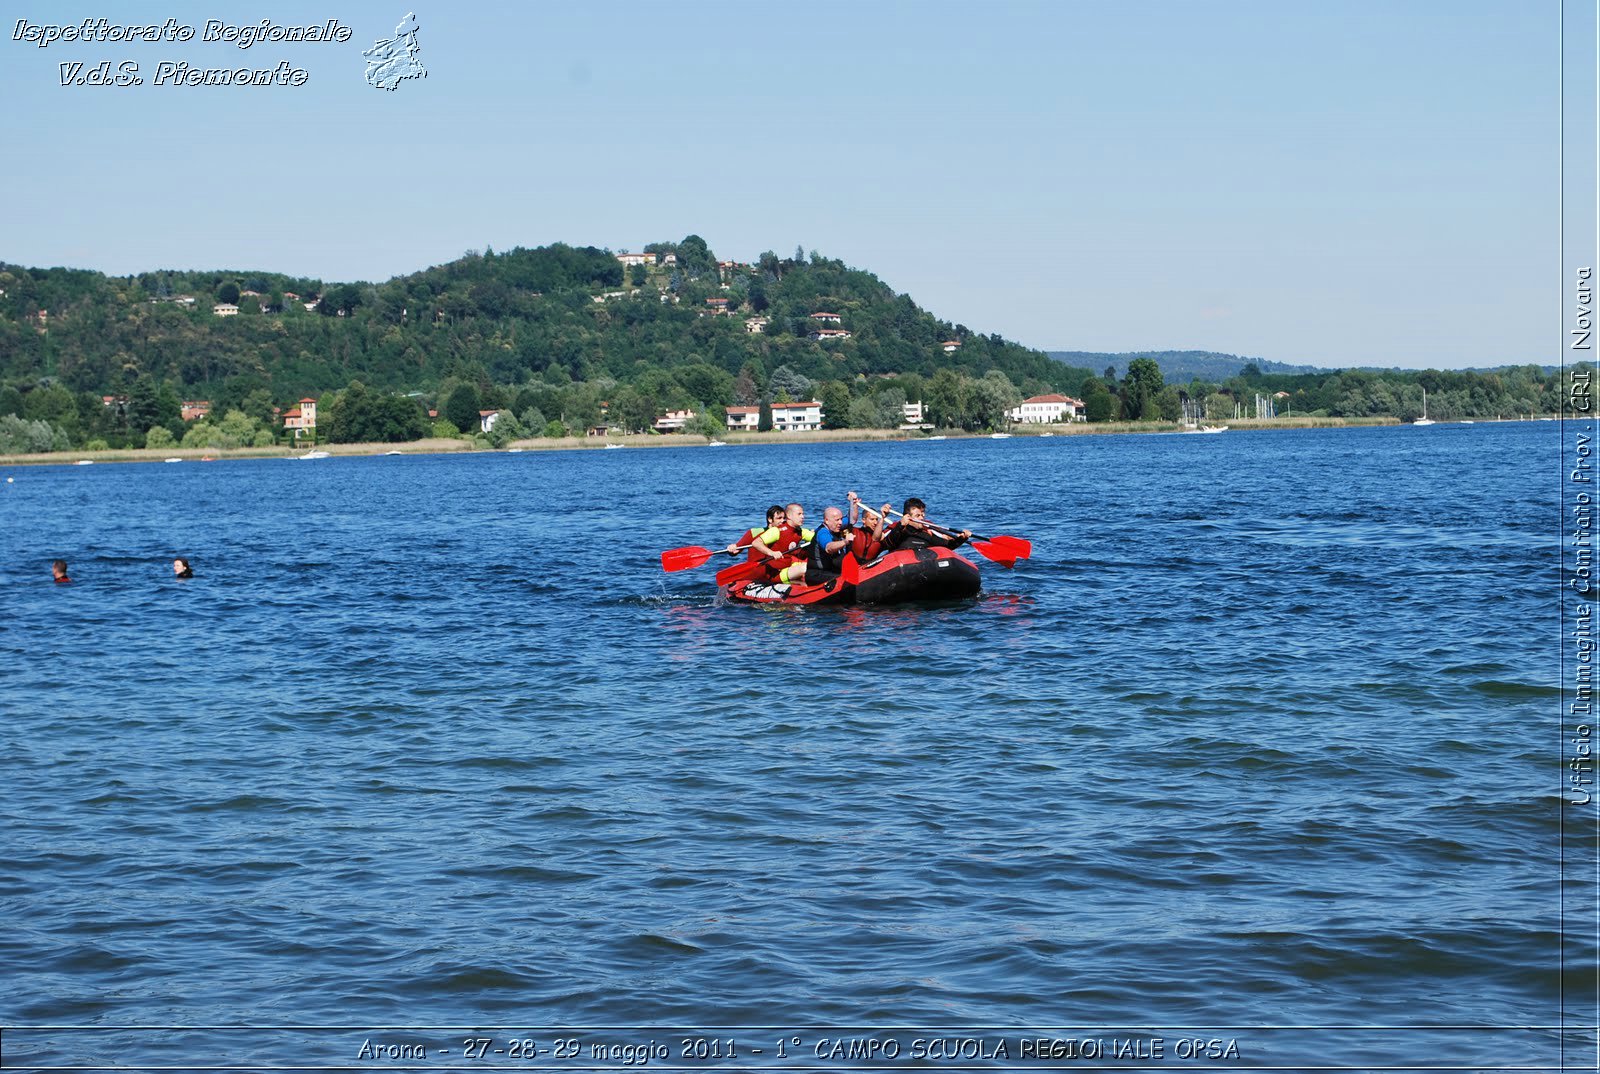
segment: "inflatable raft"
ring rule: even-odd
[[[904,548],[862,565],[854,586],[838,577],[819,585],[781,583],[768,580],[735,583],[722,589],[724,598],[741,603],[802,605],[819,604],[889,604],[919,601],[957,600],[975,596],[981,587],[978,567],[948,548]]]

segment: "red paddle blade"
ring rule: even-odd
[[[1017,558],[1027,558],[1006,545],[986,540],[976,540],[971,543],[972,548],[985,558],[1007,568],[1014,567]]]
[[[766,566],[764,562],[757,561],[737,564],[719,571],[715,577],[716,583],[720,586],[725,586],[747,581],[752,581],[764,576],[766,572]]]
[[[706,548],[697,546],[688,546],[661,552],[662,569],[667,572],[679,571],[696,567],[706,562],[715,552]]]
[[[993,537],[979,539],[986,542],[999,552],[1003,553],[1005,557],[1013,559],[1026,559],[1031,557],[1031,542],[1023,539],[1005,535],[997,535]]]
[[[844,583],[854,586],[858,584],[861,576],[861,569],[860,564],[854,553],[847,551],[843,558],[841,569],[841,578]]]

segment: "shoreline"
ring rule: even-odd
[[[392,451],[407,455],[504,454],[514,451],[591,451],[614,447],[650,449],[709,446],[708,438],[700,435],[672,434],[634,434],[625,436],[537,438],[514,441],[502,449],[482,450],[461,439],[430,438],[400,443],[319,444],[313,448],[333,456],[380,456]],[[307,450],[279,446],[270,448],[198,449],[191,448],[82,450],[18,455],[0,455],[0,466],[75,465],[79,463],[161,463],[174,458],[189,462],[302,457]],[[722,439],[728,447],[741,447],[811,443],[861,443],[929,440],[930,434],[903,430],[864,430],[844,429],[810,432],[724,433]],[[1173,422],[1114,422],[1015,427],[1008,432],[1012,438],[1180,433],[1183,427]],[[1393,417],[1350,418],[1282,418],[1227,421],[1229,431],[1249,432],[1275,429],[1370,428],[1404,424]],[[991,433],[937,432],[948,440],[989,440]],[[1490,419],[1477,424],[1495,424]]]

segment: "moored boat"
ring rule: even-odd
[[[736,583],[721,590],[727,600],[743,603],[804,605],[819,604],[890,604],[923,601],[959,600],[977,595],[981,582],[977,566],[949,548],[902,548],[860,566],[858,578],[854,586],[840,578],[817,585],[779,583],[767,579]]]

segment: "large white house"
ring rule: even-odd
[[[820,402],[811,401],[807,402],[781,403],[771,403],[772,418],[774,431],[809,431],[820,430],[822,423],[822,411]]]
[[[1064,422],[1085,420],[1083,401],[1057,394],[1049,394],[1031,397],[1006,412],[1010,422],[1021,424],[1052,424]]]

